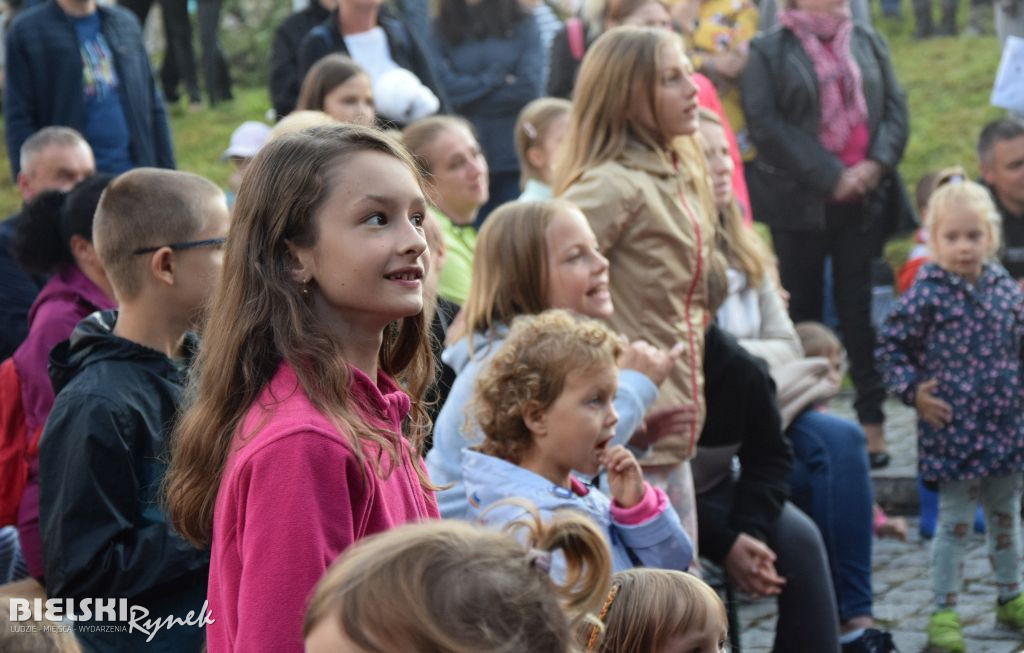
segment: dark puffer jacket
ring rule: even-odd
[[[300,64],[300,44],[307,34],[330,15],[330,11],[322,7],[318,0],[313,0],[308,7],[289,16],[275,29],[271,48],[269,86],[271,101],[277,118],[281,119],[295,109],[303,79]]]
[[[70,340],[56,346],[51,356],[50,374],[58,395],[40,441],[40,521],[44,548],[45,584],[48,596],[73,599],[123,597],[149,611],[149,620],[174,616],[183,619],[202,610],[206,596],[209,552],[197,550],[174,533],[159,503],[159,487],[166,470],[167,437],[175,421],[182,394],[185,368],[160,353],[113,334],[117,312],[94,313],[78,324]],[[176,625],[159,631],[149,644],[143,632],[93,632],[77,627],[77,634],[87,651],[118,652],[157,651],[171,653],[198,652],[206,635],[200,627]],[[84,622],[88,625],[119,625]],[[186,348],[194,351],[194,340]]]

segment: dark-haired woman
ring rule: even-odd
[[[513,140],[515,123],[520,110],[542,94],[543,58],[539,29],[533,16],[514,0],[440,0],[439,11],[433,30],[440,82],[455,112],[467,118],[474,125],[490,167],[490,200],[480,211],[477,221],[478,226],[493,207],[517,198],[519,193],[519,166]]]
[[[31,454],[29,478],[23,494],[18,520],[22,549],[30,574],[38,579],[43,575],[42,554],[38,525],[37,438],[52,408],[55,396],[47,372],[50,351],[58,343],[68,338],[79,321],[97,310],[109,310],[116,306],[113,292],[91,241],[93,216],[102,193],[113,175],[96,175],[81,182],[69,192],[49,191],[40,195],[27,206],[13,243],[13,252],[20,265],[30,273],[51,276],[29,311],[29,334],[12,356],[19,380]]]

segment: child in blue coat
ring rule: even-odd
[[[986,513],[988,548],[998,587],[997,622],[1024,630],[1024,599],[1020,587],[1020,507],[1024,446],[1024,381],[1021,356],[1024,333],[1024,293],[1000,265],[989,261],[999,247],[999,216],[986,190],[973,182],[965,181],[941,187],[930,199],[927,217],[933,261],[923,265],[914,284],[885,322],[876,356],[889,390],[918,411],[919,472],[925,483],[939,487],[939,524],[932,547],[932,581],[937,609],[928,625],[928,642],[933,650],[961,653],[966,648],[955,608],[967,538],[979,498]]]
[[[556,310],[515,320],[505,343],[478,378],[475,395],[476,419],[486,438],[480,448],[462,451],[463,472],[471,515],[489,524],[502,525],[522,519],[529,513],[522,503],[501,501],[516,497],[536,506],[544,518],[561,509],[579,511],[593,519],[607,534],[615,572],[639,565],[686,571],[692,560],[693,546],[663,491],[648,485],[634,456],[623,445],[609,446],[618,418],[613,405],[618,379],[616,360],[622,348],[619,338],[598,322],[574,318],[568,311]],[[593,477],[604,471],[611,499],[579,479],[573,472]],[[555,558],[552,571],[557,579],[564,571],[564,565]]]

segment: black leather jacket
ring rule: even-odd
[[[741,80],[742,105],[747,119],[749,134],[759,154],[747,171],[754,216],[774,228],[794,230],[823,230],[825,204],[845,167],[838,157],[825,149],[819,141],[820,105],[816,73],[798,38],[787,28],[778,25],[751,41],[748,62]],[[894,183],[894,172],[901,158],[909,136],[909,119],[905,95],[895,76],[884,39],[868,27],[856,23],[851,40],[851,49],[860,69],[867,110],[870,139],[868,157],[882,164],[888,173],[872,197],[864,198],[867,206],[886,215],[866,216],[865,227],[877,227],[892,233],[898,226],[881,224],[879,220],[905,221],[907,217],[893,214],[894,208],[914,214],[901,183]],[[879,196],[884,193],[902,195],[904,199]]]

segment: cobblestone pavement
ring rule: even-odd
[[[930,584],[928,543],[918,536],[916,518],[908,518],[910,534],[906,542],[874,539],[873,584],[875,591],[875,615],[884,628],[891,630],[900,653],[920,653],[926,645],[925,628],[932,609]],[[964,590],[960,597],[959,610],[964,627],[968,653],[1024,653],[1024,636],[995,626],[995,587],[982,536],[973,534],[964,568]],[[894,460],[888,468],[873,473],[876,488],[892,485],[905,495],[917,476],[914,411],[891,399],[886,405],[888,446]],[[766,653],[771,650],[776,614],[774,600],[744,601],[740,608],[743,653]],[[843,395],[831,407],[838,414],[852,416],[851,397]]]
[[[885,629],[890,630],[901,653],[919,653],[926,646],[925,628],[932,609],[927,544],[917,535],[917,519],[910,519],[910,536],[906,542],[875,539],[873,566],[873,585],[875,589],[875,616]],[[973,535],[964,569],[965,588],[960,597],[959,610],[964,628],[968,653],[1016,653],[1024,651],[1024,636],[996,627],[994,619],[995,588],[981,535]],[[741,603],[740,611],[743,653],[766,653],[771,650],[775,621],[775,605],[773,599]]]

